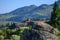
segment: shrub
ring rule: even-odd
[[[20,36],[16,35],[12,35],[11,38],[11,40],[20,40]]]

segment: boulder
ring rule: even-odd
[[[57,40],[57,37],[54,35],[46,31],[41,31],[33,29],[25,29],[22,34],[21,39],[22,40]]]
[[[54,28],[50,25],[44,22],[40,21],[34,21],[33,28],[35,29],[47,31],[52,32],[54,32]]]

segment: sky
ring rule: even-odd
[[[52,4],[57,0],[0,0],[0,14],[7,13],[12,11],[18,8],[31,5],[35,5],[39,6],[43,4]]]

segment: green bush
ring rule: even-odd
[[[0,40],[4,40],[4,36],[0,35]]]
[[[12,35],[11,38],[11,40],[20,40],[20,36],[16,35]]]

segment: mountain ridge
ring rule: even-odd
[[[54,5],[50,6],[52,5],[43,4],[39,6],[34,5],[26,6],[25,6],[17,9],[5,14],[0,14],[0,21],[22,21],[28,19],[26,18],[35,19],[50,19],[51,13],[53,6]],[[58,1],[57,1],[59,4],[60,5],[60,0]]]

